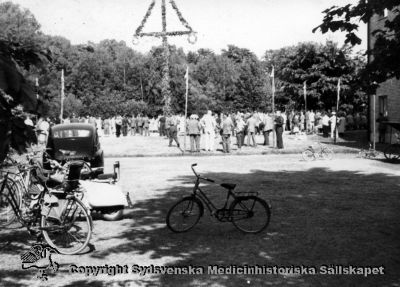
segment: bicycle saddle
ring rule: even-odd
[[[236,187],[236,184],[227,183],[223,183],[219,185],[227,189],[232,190]]]

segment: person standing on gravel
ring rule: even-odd
[[[144,136],[150,136],[149,129],[150,121],[147,115],[144,115],[143,119],[142,117],[143,125]]]
[[[116,118],[115,122],[116,136],[118,138],[119,138],[121,134],[122,122],[122,118],[119,114]]]
[[[189,134],[190,138],[190,142],[191,152],[200,152],[200,137],[201,125],[199,121],[198,120],[198,116],[196,115],[191,115],[187,126],[187,133]]]
[[[131,136],[134,136],[136,133],[136,119],[135,115],[132,115],[131,122]]]
[[[281,115],[281,113],[279,110],[276,112],[275,121],[274,119],[275,125],[275,129],[277,137],[277,148],[279,149],[283,149],[283,140],[282,136],[283,132],[283,123],[284,121]]]
[[[127,115],[124,115],[122,119],[122,133],[124,137],[126,137],[128,133],[129,121]]]
[[[264,120],[264,127],[263,131],[264,139],[264,145],[269,146],[269,140],[270,134],[273,130],[274,125],[273,120],[273,119],[270,112],[269,112],[265,115]]]
[[[316,132],[315,131],[315,114],[312,109],[309,114],[310,129],[308,130],[312,133]]]
[[[166,132],[166,117],[164,115],[160,115],[159,120],[159,135],[162,137],[167,135]]]
[[[109,136],[111,131],[110,128],[110,119],[108,118],[106,118],[103,123],[104,127],[104,135],[108,137]]]
[[[211,110],[208,110],[206,115],[204,115],[201,121],[201,123],[204,128],[205,138],[205,150],[213,152],[214,151],[215,131],[217,125],[215,119],[212,115],[212,114]]]
[[[335,136],[335,132],[336,134],[336,138],[338,138],[338,134],[337,125],[338,121],[337,119],[336,112],[332,112],[332,115],[329,120],[331,129],[331,138],[333,139]]]
[[[139,114],[137,118],[137,121],[138,131],[140,135],[143,135],[143,126],[144,122],[143,119],[142,114]]]
[[[222,141],[223,151],[225,153],[230,153],[230,137],[234,126],[232,121],[230,117],[224,114],[222,117],[221,130]]]
[[[257,146],[255,138],[256,129],[257,121],[255,117],[255,114],[252,114],[250,118],[248,119],[246,123],[247,127],[247,146],[251,146],[250,145],[251,140],[253,143],[253,147],[255,147]]]
[[[169,139],[169,147],[173,146],[172,145],[173,140],[175,140],[176,143],[178,148],[180,148],[180,146],[179,141],[177,136],[178,134],[178,128],[179,122],[175,117],[171,116],[169,116],[167,122],[169,125],[168,133]]]
[[[327,112],[324,112],[322,118],[322,123],[323,137],[328,137],[329,135],[329,127],[330,129],[329,120],[329,116],[325,113]]]
[[[235,126],[235,130],[237,141],[237,145],[239,150],[241,150],[242,144],[242,140],[244,136],[245,123],[241,114],[238,114],[236,117]]]

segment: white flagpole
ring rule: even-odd
[[[272,112],[275,119],[275,88],[274,71],[274,66],[272,66],[272,70],[271,74],[272,80]],[[274,127],[273,134],[273,147],[277,146],[276,145],[275,140],[276,136],[275,134],[276,132]]]
[[[306,80],[304,83],[303,89],[304,87],[304,93],[305,107],[305,112],[307,112],[307,95],[306,84]]]
[[[186,86],[185,103],[185,110],[184,127],[184,153],[186,150],[186,145],[187,127],[187,116],[188,98],[189,80],[189,67],[187,66],[185,77],[186,81]]]
[[[338,79],[337,94],[337,103],[336,112],[338,112],[339,104],[340,95],[340,91],[341,87],[340,88],[341,82],[340,78]]]
[[[376,109],[375,111],[376,107],[376,98],[375,94],[372,95],[373,101],[373,117],[372,115],[373,121],[373,148],[375,151],[376,145]]]
[[[340,95],[340,78],[338,79],[337,92],[337,97],[336,114],[336,120],[334,132],[334,143],[336,144],[337,137],[336,132],[337,134],[337,128],[338,120],[337,122],[338,114],[339,103]]]
[[[63,123],[63,116],[64,102],[63,104],[64,98],[64,69],[62,69],[61,74],[61,104],[60,119],[60,123]]]

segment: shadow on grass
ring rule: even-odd
[[[103,258],[111,254],[135,251],[140,254],[151,253],[151,259],[169,258],[169,266],[204,266],[206,274],[208,265],[269,265],[288,266],[295,265],[318,266],[328,264],[385,266],[386,275],[365,278],[360,276],[255,275],[168,275],[154,276],[154,281],[163,286],[207,286],[214,283],[220,286],[295,285],[311,285],[320,286],[325,282],[332,286],[345,285],[368,285],[372,286],[400,282],[400,276],[396,274],[400,266],[399,256],[400,252],[400,207],[399,178],[382,174],[371,174],[367,175],[344,171],[335,172],[319,168],[302,172],[268,172],[256,170],[249,174],[221,173],[217,174],[209,173],[202,176],[222,180],[231,179],[239,184],[238,191],[245,191],[246,188],[259,191],[261,197],[272,203],[272,219],[269,227],[266,231],[256,235],[243,234],[228,223],[220,223],[209,218],[208,211],[196,227],[187,233],[175,234],[168,230],[165,224],[165,218],[169,208],[183,196],[188,195],[191,189],[182,185],[193,182],[193,177],[173,178],[183,184],[167,191],[161,197],[137,203],[131,215],[134,220],[119,237],[130,241],[91,255],[97,258]],[[225,194],[219,186],[205,186],[211,199],[222,204]]]
[[[341,138],[343,141],[338,142],[334,145],[345,147],[368,150],[370,142],[368,140],[368,132],[365,130],[357,130],[353,131],[346,131]],[[385,144],[376,142],[376,144],[375,149],[379,152],[383,153],[384,149],[390,144],[387,143]]]
[[[5,255],[5,254],[14,255],[19,255],[25,252],[29,249],[31,245],[37,242],[36,237],[30,235],[26,228],[22,227],[17,228],[19,229],[13,228],[3,228],[0,233],[0,254]]]
[[[400,178],[384,174],[365,174],[347,171],[334,171],[318,168],[305,171],[290,172],[286,171],[270,172],[255,170],[248,174],[230,173],[207,173],[201,175],[218,180],[239,183],[237,191],[259,191],[261,196],[272,204],[272,216],[270,224],[266,231],[256,235],[244,234],[239,231],[230,223],[220,223],[210,217],[207,211],[196,227],[187,233],[175,234],[166,227],[165,218],[170,207],[179,199],[190,194],[191,188],[186,184],[194,182],[192,175],[170,179],[180,183],[173,188],[160,190],[163,196],[135,203],[133,210],[127,215],[133,219],[122,224],[123,232],[114,237],[122,242],[107,249],[99,250],[89,255],[94,259],[102,259],[106,261],[113,256],[127,254],[126,261],[119,264],[130,264],[147,265],[152,263],[135,262],[135,254],[148,256],[150,260],[159,260],[170,266],[199,266],[204,268],[205,275],[153,275],[116,283],[111,286],[212,286],[265,286],[269,285],[286,286],[397,286],[400,282],[400,220]],[[313,266],[318,267],[324,265],[385,266],[385,275],[380,275],[365,277],[361,275],[306,275],[286,274],[272,275],[224,274],[207,274],[209,265],[230,266],[256,265],[281,266]],[[217,185],[204,184],[204,189],[211,199],[220,205],[225,200],[225,191]],[[108,286],[112,283],[89,278],[73,282],[70,286],[86,285],[97,286]],[[6,274],[10,283],[18,282],[19,277],[11,273]]]

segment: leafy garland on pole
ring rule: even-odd
[[[155,0],[153,0],[150,5],[141,23],[137,29],[136,28],[135,35],[138,35],[142,30],[149,17],[150,16],[153,9],[155,5]]]
[[[171,113],[171,98],[169,86],[170,79],[169,74],[169,58],[170,52],[169,54],[168,39],[166,35],[165,36],[167,26],[166,19],[166,13],[165,0],[162,0],[162,30],[164,34],[162,38],[162,42],[164,50],[163,57],[164,55],[163,75],[161,89],[162,87],[162,93],[164,100],[164,106],[163,111],[165,115],[170,115]]]
[[[171,0],[169,1],[176,13],[177,13],[178,17],[183,25],[191,32],[193,31],[193,30],[186,20],[183,17],[174,0]]]
[[[164,50],[164,63],[162,69],[163,73],[162,84],[162,93],[164,100],[164,114],[171,114],[171,100],[169,86],[169,54],[168,37],[175,36],[179,36],[188,35],[188,43],[194,44],[197,40],[197,36],[196,34],[188,23],[183,17],[174,0],[169,0],[169,2],[176,13],[182,25],[188,30],[184,31],[167,31],[166,10],[165,0],[161,0],[162,22],[162,32],[151,32],[143,33],[142,31],[147,21],[150,16],[155,5],[155,0],[152,1],[145,15],[140,24],[136,30],[132,41],[134,45],[138,44],[140,38],[145,37],[149,37],[162,38],[162,43]]]

